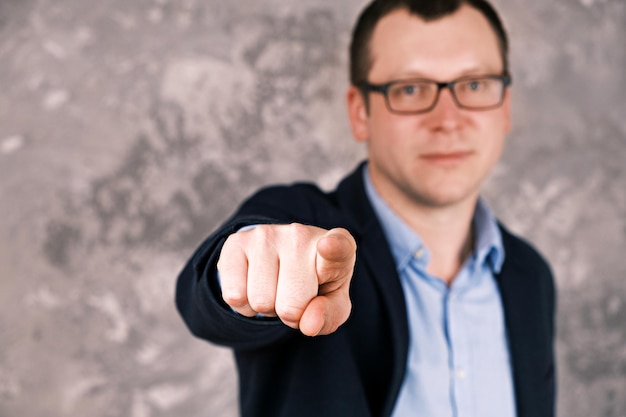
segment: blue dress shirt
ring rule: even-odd
[[[425,272],[431,255],[419,237],[384,201],[376,191],[365,167],[364,174],[367,195],[381,223],[391,247],[404,292],[408,317],[410,341],[406,374],[392,417],[516,417],[515,402],[508,343],[501,301],[494,275],[499,272],[505,256],[500,233],[495,219],[483,200],[478,201],[473,220],[476,234],[475,249],[449,287],[440,279]]]

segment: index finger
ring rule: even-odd
[[[319,284],[325,284],[337,281],[343,282],[351,278],[356,258],[356,250],[357,246],[355,241],[351,234],[345,229],[341,228],[336,228],[329,231],[318,241],[317,246],[316,268]]]

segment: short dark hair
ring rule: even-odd
[[[364,9],[358,19],[353,32],[350,48],[350,80],[352,84],[356,85],[367,80],[372,64],[372,59],[370,53],[370,42],[377,23],[385,16],[398,9],[406,9],[410,14],[418,16],[426,21],[433,21],[456,12],[462,5],[466,4],[482,13],[490,24],[497,37],[502,58],[504,72],[508,73],[508,51],[509,47],[507,35],[501,20],[493,6],[485,0],[374,0]]]

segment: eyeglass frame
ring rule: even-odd
[[[470,76],[463,77],[447,82],[439,82],[434,80],[422,78],[417,78],[394,80],[380,84],[375,84],[364,81],[355,84],[361,91],[364,95],[370,92],[376,92],[384,96],[387,109],[392,113],[402,115],[412,115],[426,113],[434,109],[438,102],[441,92],[445,87],[449,90],[456,105],[461,109],[476,111],[482,111],[494,109],[499,107],[503,104],[506,91],[506,89],[512,85],[512,78],[510,74],[505,73],[498,75],[493,74]],[[410,111],[394,110],[391,106],[388,94],[389,89],[393,84],[411,82],[413,81],[426,82],[434,84],[438,87],[432,105],[424,109],[415,111]],[[483,107],[470,107],[462,105],[457,98],[454,88],[456,83],[476,79],[486,79],[496,79],[501,81],[503,85],[501,96],[497,104]]]

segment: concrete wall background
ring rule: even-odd
[[[0,0],[0,417],[89,416],[97,417],[236,416],[236,382],[230,352],[190,337],[172,304],[175,276],[196,245],[245,195],[262,184],[308,179],[330,187],[364,155],[350,137],[342,98],[346,87],[346,50],[350,28],[364,1],[151,0],[88,2],[81,0]],[[626,43],[626,3],[622,0],[502,0],[498,3],[512,36],[514,79],[514,127],[504,158],[484,192],[504,222],[536,243],[553,263],[560,289],[558,346],[560,389],[560,417],[626,417]]]

